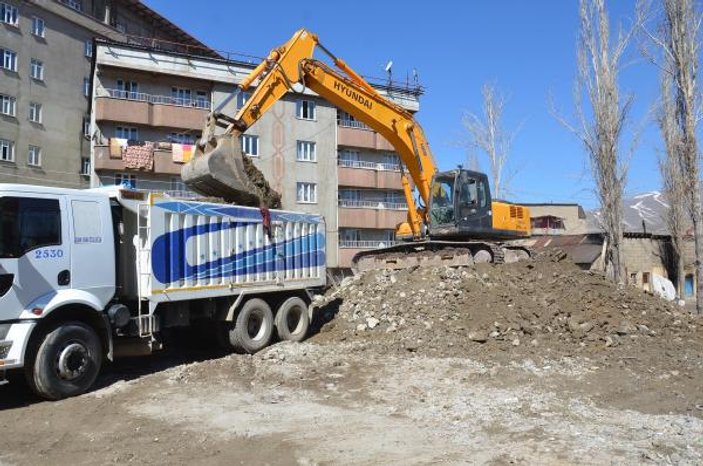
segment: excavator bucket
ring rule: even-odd
[[[259,206],[262,202],[272,207],[264,192],[251,179],[258,178],[260,184],[268,185],[258,171],[251,161],[242,153],[239,136],[241,134],[236,131],[213,137],[204,147],[197,143],[195,152],[191,161],[182,168],[181,176],[186,185],[192,190],[205,196],[221,198],[228,202],[244,205]]]

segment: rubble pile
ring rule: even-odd
[[[347,278],[340,287],[328,293],[320,304],[323,317],[331,321],[323,327],[321,337],[345,341],[354,338],[381,345],[386,351],[415,352],[431,355],[456,356],[501,350],[537,354],[556,350],[560,355],[608,351],[613,348],[634,348],[662,340],[681,345],[703,331],[700,323],[683,308],[628,285],[615,285],[598,272],[580,270],[572,263],[545,256],[532,261],[500,265],[480,264],[470,267],[418,267],[397,271],[387,270],[367,272],[359,276]]]

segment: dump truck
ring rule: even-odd
[[[467,265],[477,262],[509,262],[530,258],[530,251],[519,242],[531,234],[529,209],[525,206],[492,198],[488,177],[482,173],[461,168],[440,172],[422,128],[412,113],[381,93],[321,43],[317,35],[301,28],[284,44],[271,50],[268,56],[240,82],[235,92],[244,92],[255,86],[248,99],[235,115],[225,115],[216,109],[209,116],[196,147],[196,155],[182,170],[182,179],[191,189],[204,195],[221,197],[232,202],[258,203],[276,199],[241,149],[239,137],[266,113],[285,94],[307,88],[383,136],[395,149],[401,161],[400,178],[408,208],[406,221],[397,225],[395,237],[406,241],[391,247],[360,252],[353,260],[356,270],[379,268],[401,268],[417,265]],[[321,50],[334,66],[314,58],[315,50]]]
[[[197,329],[227,349],[252,353],[270,344],[275,339],[301,341],[309,328],[311,294],[326,284],[324,219],[318,215],[173,198],[165,195],[135,191],[117,186],[80,190],[0,183],[0,381],[10,374],[23,374],[30,388],[43,398],[55,400],[83,393],[91,388],[104,362],[125,354],[144,354],[161,348],[168,333],[179,328]]]

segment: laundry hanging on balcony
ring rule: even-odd
[[[187,144],[173,143],[171,147],[172,147],[172,158],[173,162],[180,163],[185,163],[189,162],[193,155],[194,148],[192,144]]]
[[[122,158],[122,154],[124,150],[128,144],[128,140],[124,138],[110,138],[109,143],[109,154],[110,158],[114,158],[118,159]]]
[[[142,169],[150,171],[153,170],[154,160],[154,148],[153,143],[147,142],[142,145],[131,145],[126,148],[123,154],[124,163],[126,168],[137,169]]]

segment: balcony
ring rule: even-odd
[[[339,200],[338,223],[340,228],[383,229],[390,230],[394,230],[397,224],[407,220],[407,206],[403,203],[390,203],[366,201],[351,201]]]
[[[338,141],[338,145],[343,146],[357,147],[383,151],[395,151],[394,147],[384,138],[379,134],[372,130],[361,127],[346,126],[339,124],[337,128]]]
[[[110,171],[121,171],[146,172],[142,169],[137,169],[127,168],[122,158],[116,158],[110,157],[109,146],[100,146],[96,145],[94,148],[94,169],[96,172],[109,170]],[[154,162],[153,173],[157,174],[180,175],[183,164],[173,162],[172,157],[172,152],[167,149],[157,149],[154,150]]]
[[[103,89],[99,91],[105,95],[97,95],[95,104],[97,121],[113,121],[150,126],[194,130],[201,130],[210,110],[210,102],[203,99],[186,99],[160,95],[156,95],[112,89]]]
[[[398,190],[402,189],[400,177],[400,166],[396,164],[379,163],[364,161],[358,161],[338,160],[338,184],[341,186]]]

